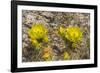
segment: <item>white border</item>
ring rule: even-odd
[[[17,51],[18,49],[17,54],[17,61],[18,63],[17,64],[18,68],[32,67],[51,66],[66,65],[70,65],[85,64],[93,64],[94,62],[94,10],[90,9],[80,9],[76,8],[78,9],[70,8],[64,8],[50,7],[44,7],[40,6],[42,7],[38,6],[27,6],[19,5],[18,8],[18,12],[17,13],[18,17],[17,21],[18,19],[17,30],[17,34],[18,32],[17,38],[18,36],[18,41],[17,44],[18,44],[17,48],[18,46]],[[22,38],[22,10],[31,10],[46,11],[51,11],[66,12],[79,12],[86,13],[90,13],[90,25],[91,23],[90,28],[90,33],[91,31],[90,36],[90,41],[91,39],[90,44],[90,59],[84,60],[75,60],[61,61],[57,61],[43,62],[30,62],[22,63],[22,40],[21,42]]]

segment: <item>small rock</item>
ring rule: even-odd
[[[43,12],[42,15],[48,17],[53,17],[54,15],[50,12]]]
[[[23,34],[23,39],[28,39],[28,35],[27,34]]]
[[[27,43],[23,42],[22,45],[23,48],[27,47],[29,45]]]

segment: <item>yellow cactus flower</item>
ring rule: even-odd
[[[59,30],[61,36],[66,39],[70,41],[71,43],[72,41],[72,47],[75,48],[78,42],[81,41],[82,37],[82,33],[79,27],[77,26],[71,26],[67,27],[60,27]]]
[[[77,26],[68,26],[70,27],[67,27],[63,28],[65,27],[60,27],[59,30],[61,36],[63,36],[68,40],[72,42],[76,42],[75,43],[81,40],[82,36],[82,33],[79,27]]]
[[[47,43],[49,40],[47,36],[46,35],[43,39],[43,41]]]
[[[47,61],[51,60],[51,56],[52,58],[51,53],[51,49],[47,47],[43,49],[43,53],[42,58],[46,61]]]
[[[31,29],[28,30],[28,33],[33,45],[37,47],[39,47],[41,42],[42,40],[42,42],[46,42],[47,44],[48,40],[47,34],[48,32],[46,28],[45,28],[43,24],[33,24],[33,27],[32,25]]]
[[[48,53],[50,51],[49,48],[44,48],[43,51],[43,53]]]
[[[44,53],[43,58],[45,59],[49,58],[50,54],[48,53]]]
[[[64,60],[66,60],[70,58],[69,54],[66,50],[63,54],[63,55]]]
[[[41,44],[35,39],[30,41],[32,42],[32,44],[37,47],[37,48],[41,46]]]
[[[46,36],[47,34],[47,29],[42,25],[44,24],[33,24],[32,28],[29,30],[29,35],[30,37],[34,37],[36,39],[42,38]]]
[[[48,52],[46,53],[44,53],[42,57],[44,60],[48,61],[50,58],[50,53]]]
[[[79,27],[77,26],[69,26],[71,27],[67,27],[66,30],[65,37],[70,41],[74,43],[75,43],[81,40],[82,36],[82,33]]]
[[[59,31],[60,34],[63,35],[64,35],[65,30],[66,29],[60,26]]]

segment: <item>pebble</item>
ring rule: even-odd
[[[28,35],[27,34],[23,34],[23,39],[28,39]]]
[[[23,48],[27,47],[29,45],[27,43],[23,42],[22,45]]]
[[[48,17],[53,17],[54,15],[50,12],[43,12],[42,15]]]

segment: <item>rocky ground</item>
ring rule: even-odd
[[[63,12],[53,12],[39,11],[23,10],[22,13],[22,57],[23,55],[22,60],[24,62],[41,61],[43,61],[43,59],[41,59],[41,51],[37,51],[33,49],[36,47],[33,47],[31,42],[30,39],[30,38],[27,32],[32,26],[32,24],[39,23],[40,23],[44,24],[49,31],[49,32],[48,36],[49,34],[50,43],[43,46],[49,46],[51,48],[53,57],[52,60],[53,61],[59,60],[63,60],[62,55],[63,52],[66,51],[69,53],[70,57],[68,60],[74,60],[85,59],[89,59],[90,57],[90,44],[89,46],[90,42],[90,14],[88,13],[79,13]],[[83,33],[83,37],[81,42],[77,44],[77,48],[73,49],[67,44],[69,43],[65,43],[65,41],[61,38],[57,32],[56,32],[59,26],[62,26],[60,25],[67,26],[71,26],[69,25],[75,26],[76,26],[76,25],[80,27]]]

